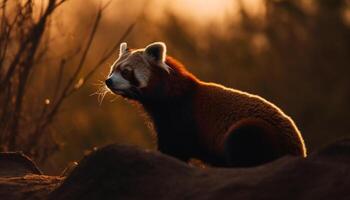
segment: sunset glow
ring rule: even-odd
[[[221,0],[179,0],[175,1],[159,0],[148,1],[140,0],[129,2],[129,5],[135,8],[132,13],[125,13],[115,12],[115,9],[120,8],[124,6],[123,1],[113,1],[107,10],[106,17],[109,20],[117,20],[121,14],[136,18],[139,12],[144,11],[146,16],[157,19],[160,19],[169,12],[187,20],[196,22],[197,25],[205,25],[212,22],[222,24],[230,17],[232,21],[232,16],[237,16],[234,20],[239,20],[238,15],[241,6],[243,6],[248,13],[254,15],[264,14],[263,0],[247,0],[243,1]],[[97,5],[102,3],[99,1],[92,1]],[[103,2],[107,4],[107,1]]]
[[[181,0],[177,1],[173,1],[171,4],[174,10],[183,15],[186,15],[191,17],[198,21],[211,20],[221,18],[235,10],[236,10],[237,6],[235,2],[236,1],[222,0],[218,0],[214,1],[210,0],[194,0],[190,1],[184,0]]]

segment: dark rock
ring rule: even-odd
[[[44,176],[41,172],[31,159],[21,153],[15,152],[13,153],[0,153],[0,199],[3,200],[33,199],[34,200],[47,199],[48,194],[54,189],[56,188],[57,184],[61,182],[63,179],[62,177]]]
[[[287,156],[273,162],[255,168],[196,168],[175,159],[154,151],[145,151],[138,148],[118,145],[111,145],[95,151],[81,160],[79,164],[69,174],[67,178],[39,175],[33,175],[36,170],[23,173],[23,169],[28,169],[22,165],[13,165],[14,168],[19,168],[21,172],[14,170],[8,175],[2,169],[9,169],[3,160],[0,170],[7,177],[0,177],[0,199],[45,199],[58,200],[89,199],[200,199],[208,200],[213,199],[294,199],[350,199],[350,139],[338,142],[312,154],[306,159],[295,157]],[[13,174],[24,175],[17,177],[8,177]]]
[[[42,173],[33,161],[22,153],[20,152],[13,152],[1,153],[0,151],[0,177],[8,177],[19,176],[23,176],[27,174],[36,174],[41,175]]]
[[[285,157],[265,165],[253,168],[237,168],[233,169],[215,168],[200,169],[192,167],[179,161],[156,152],[149,152],[135,148],[117,145],[111,145],[96,151],[83,159],[61,186],[50,195],[50,199],[172,199],[350,199],[350,170],[349,151],[350,145],[348,141],[342,141],[328,147],[324,150],[312,155],[306,159],[294,157]]]

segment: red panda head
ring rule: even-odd
[[[105,82],[107,87],[114,93],[130,99],[141,101],[158,101],[176,95],[179,91],[177,88],[183,84],[183,79],[188,76],[187,74],[191,74],[185,70],[184,67],[171,58],[166,56],[166,45],[162,42],[155,42],[143,49],[129,50],[126,43],[122,43],[120,46],[119,58],[114,63],[111,67],[110,72]]]

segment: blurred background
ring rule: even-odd
[[[94,147],[114,143],[134,145],[155,150],[157,144],[140,108],[112,95],[107,95],[102,102],[98,100],[98,92],[111,64],[117,57],[120,41],[126,41],[131,48],[142,48],[153,41],[164,41],[167,45],[169,54],[183,62],[187,68],[202,80],[218,83],[262,96],[276,104],[295,120],[304,137],[308,150],[312,152],[333,141],[349,135],[350,106],[348,102],[350,98],[350,0],[180,0],[176,1],[156,0],[113,0],[109,1],[89,0],[12,0],[1,0],[0,71],[0,147],[2,151],[20,150],[33,157],[48,174],[58,174],[70,162],[77,160]]]

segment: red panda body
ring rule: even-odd
[[[181,64],[168,56],[165,62],[173,69],[171,77],[167,76],[167,81],[162,80],[162,89],[156,89],[159,84],[157,79],[152,79],[153,83],[143,91],[150,94],[152,100],[141,100],[142,104],[154,123],[158,138],[158,147],[160,151],[186,161],[191,158],[198,158],[214,166],[253,166],[270,161],[287,154],[301,156],[307,156],[302,137],[291,119],[285,115],[277,107],[258,96],[227,88],[218,84],[202,82],[189,73]]]
[[[126,44],[121,45],[120,57],[112,67],[109,78],[105,84],[115,93],[136,101],[143,105],[145,110],[153,122],[158,139],[158,147],[160,151],[187,162],[190,158],[197,158],[213,166],[236,167],[243,167],[254,166],[268,162],[285,155],[306,156],[306,150],[302,136],[292,120],[273,104],[260,97],[212,83],[208,83],[201,81],[185,69],[183,65],[174,59],[165,55],[165,45],[157,43],[148,46],[145,50],[130,52],[126,49]]]

